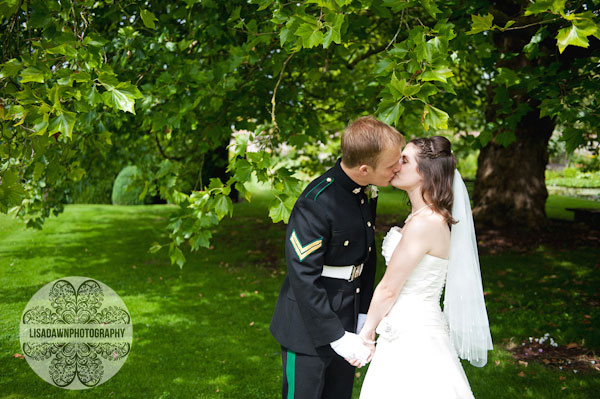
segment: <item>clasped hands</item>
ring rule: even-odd
[[[375,350],[374,332],[372,338],[363,332],[359,335],[346,331],[344,336],[330,344],[332,348],[337,354],[341,356],[352,365],[356,367],[362,367],[371,361],[371,359]]]

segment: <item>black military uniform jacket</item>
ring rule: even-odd
[[[335,166],[310,183],[298,199],[292,211],[287,229],[285,250],[288,272],[279,294],[270,328],[273,335],[281,345],[295,352],[316,355],[319,347],[327,345],[343,336],[345,331],[355,332],[358,313],[367,313],[373,293],[376,263],[376,252],[374,239],[376,198],[368,199],[364,186],[358,185],[345,174],[338,159]],[[334,266],[360,265],[364,266],[361,276],[351,282],[346,280],[321,276],[323,265]]]

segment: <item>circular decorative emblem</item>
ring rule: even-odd
[[[29,365],[42,379],[55,386],[67,389],[88,389],[104,383],[117,373],[126,360],[131,348],[132,338],[132,323],[126,305],[114,291],[100,281],[84,277],[65,277],[52,282],[44,286],[31,298],[22,315],[20,326],[20,338],[21,348]]]

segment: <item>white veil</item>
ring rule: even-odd
[[[449,325],[451,339],[460,358],[468,360],[473,366],[482,367],[487,363],[487,351],[493,349],[488,320],[484,299],[475,231],[468,192],[459,172],[455,170],[453,182],[453,197],[452,218],[458,222],[452,226],[448,269],[444,300],[444,313]]]

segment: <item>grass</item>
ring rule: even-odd
[[[68,205],[63,215],[49,220],[42,231],[25,230],[21,223],[0,215],[0,398],[66,398],[82,396],[89,398],[280,398],[281,364],[279,347],[267,329],[285,271],[283,252],[285,225],[269,223],[266,198],[259,195],[250,203],[235,204],[235,219],[225,220],[214,232],[213,248],[188,255],[188,262],[182,270],[170,265],[166,253],[150,254],[147,249],[152,241],[167,242],[165,231],[170,210],[168,206],[130,206]],[[495,348],[486,367],[479,369],[463,363],[476,398],[591,398],[600,390],[598,374],[577,374],[531,363],[526,367],[515,362],[505,348],[511,343],[521,343],[529,337],[540,337],[547,332],[560,344],[585,341],[587,347],[598,351],[600,339],[592,327],[599,316],[597,288],[600,284],[600,248],[583,248],[570,251],[542,247],[522,256],[509,253],[481,258],[483,279]],[[20,316],[29,299],[43,285],[63,276],[88,276],[102,281],[118,293],[127,305],[132,318],[134,339],[130,355],[122,369],[107,383],[86,391],[68,391],[53,387],[38,377],[24,360],[13,356],[20,351],[18,336]],[[379,214],[397,215],[399,223],[408,212],[404,200],[398,191],[382,190],[380,198]],[[560,212],[560,207],[584,205],[569,198],[551,196],[547,208],[549,215],[567,218],[573,214]],[[361,369],[355,383],[355,394],[357,398],[366,369]],[[379,231],[379,243],[385,232]]]

